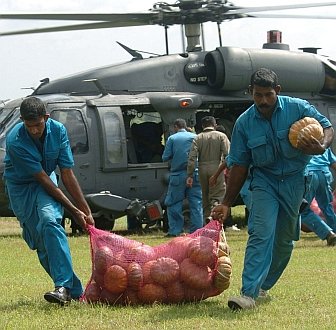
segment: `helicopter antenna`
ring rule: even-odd
[[[102,96],[108,95],[108,93],[104,86],[103,86],[97,78],[93,78],[95,79],[87,79],[82,81],[87,82],[93,82],[99,91],[101,92]]]
[[[180,29],[181,33],[182,47],[182,48],[184,52],[186,48],[185,46],[184,31],[184,27],[182,24]]]
[[[166,51],[166,55],[169,55],[169,50],[168,35],[168,28],[170,28],[166,25],[164,26],[165,32],[165,41]]]
[[[206,49],[205,41],[204,34],[204,26],[202,22],[201,25],[201,31],[202,43],[203,49]]]
[[[136,50],[130,48],[117,41],[117,43],[129,53],[136,59],[143,59],[142,55],[139,53],[142,53],[156,56],[160,56],[160,54],[148,52],[144,51]]]
[[[40,88],[45,85],[49,83],[50,79],[49,81],[49,78],[45,78],[41,80],[40,81],[40,85],[33,91],[32,95],[35,95]]]
[[[217,28],[219,40],[219,44],[221,48],[222,47],[222,43],[221,30],[220,22],[217,22]]]
[[[139,59],[143,59],[143,57],[139,52],[128,47],[117,41],[118,44],[130,54],[134,57],[132,58]]]

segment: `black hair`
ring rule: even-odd
[[[252,89],[255,85],[262,87],[270,87],[274,89],[278,84],[278,79],[277,74],[273,71],[269,69],[265,68],[260,68],[252,74],[250,84]]]
[[[216,119],[212,116],[206,116],[204,117],[203,117],[201,121],[202,125],[203,128],[208,127],[216,127]]]
[[[221,133],[226,133],[226,130],[224,126],[222,125],[217,125],[216,127],[216,131],[223,132]]]
[[[33,97],[28,97],[21,103],[20,110],[20,114],[23,120],[33,120],[37,119],[46,115],[46,108],[44,104],[39,98]]]
[[[180,118],[179,118],[175,120],[174,125],[175,126],[179,129],[181,129],[186,128],[187,124],[186,126],[186,121],[184,119]]]

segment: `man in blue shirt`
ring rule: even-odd
[[[186,186],[187,174],[187,168],[188,156],[191,144],[196,135],[196,134],[186,131],[186,121],[183,119],[175,119],[174,126],[175,134],[172,135],[167,139],[164,151],[162,157],[163,161],[171,160],[170,169],[169,185],[165,202],[167,210],[169,229],[167,236],[178,236],[183,232],[184,220],[183,214],[182,212],[184,199],[187,198],[189,203],[190,217],[190,234],[203,226],[202,192],[198,177],[197,167],[194,171],[193,176],[193,182],[191,187]]]
[[[243,185],[250,170],[251,207],[248,225],[249,236],[246,248],[242,281],[241,296],[229,298],[228,303],[229,307],[234,310],[254,308],[256,298],[274,286],[285,269],[290,259],[294,245],[294,241],[299,239],[300,230],[299,209],[303,199],[305,188],[304,170],[313,154],[322,154],[329,147],[333,139],[334,132],[328,119],[319,113],[314,106],[301,99],[278,95],[281,88],[276,74],[268,69],[259,69],[251,77],[250,92],[253,96],[254,104],[237,119],[233,131],[230,152],[227,158],[228,165],[231,169],[226,194],[222,203],[211,210],[213,218],[224,222],[228,218],[229,209]],[[312,117],[318,120],[323,127],[324,135],[323,142],[313,138],[303,138],[295,149],[290,143],[288,135],[291,124],[305,117]]]
[[[64,207],[68,210],[78,224],[85,230],[87,224],[93,225],[94,221],[90,210],[72,170],[74,163],[66,130],[62,124],[49,118],[44,103],[36,97],[29,97],[23,101],[20,107],[21,118],[23,122],[16,125],[6,137],[6,150],[4,178],[11,208],[21,224],[23,238],[31,249],[36,250],[40,263],[54,282],[55,290],[45,293],[44,298],[49,302],[62,305],[67,304],[73,299],[78,299],[83,291],[82,284],[74,272],[68,243],[64,229],[61,224]],[[57,165],[60,170],[60,177],[73,202],[59,189],[55,172]]]
[[[311,159],[306,168],[306,178],[308,185],[308,189],[305,196],[309,206],[314,198],[315,198],[320,209],[325,217],[326,221],[323,221],[318,215],[314,213],[310,207],[306,207],[301,214],[301,222],[312,231],[316,233],[319,238],[323,240],[327,240],[327,245],[332,246],[336,246],[336,216],[332,207],[333,196],[331,186],[333,179],[333,177],[329,167],[336,169],[336,157],[329,147],[322,155],[316,155]]]

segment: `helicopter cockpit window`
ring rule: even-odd
[[[0,116],[0,148],[5,148],[5,141],[6,135],[17,123],[21,121],[21,120],[18,113],[19,113],[19,107],[15,107],[17,108],[5,108],[1,109]]]
[[[114,164],[122,162],[123,158],[122,141],[121,128],[121,124],[118,115],[112,112],[108,112],[104,114],[103,123],[106,136],[107,158],[110,163]]]
[[[336,75],[334,71],[330,68],[326,66],[325,67],[325,81],[323,89],[321,91],[322,94],[331,95],[336,95]]]
[[[87,132],[84,121],[82,115],[80,111],[75,109],[66,109],[62,110],[55,110],[51,112],[51,117],[56,120],[62,122],[65,126],[67,130],[71,148],[73,154],[82,154],[87,153],[89,149]]]

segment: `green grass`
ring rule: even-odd
[[[98,305],[90,305],[76,302],[67,307],[61,307],[46,303],[43,298],[44,292],[52,289],[53,284],[39,264],[35,252],[30,251],[20,236],[20,229],[15,218],[0,218],[0,270],[1,288],[0,311],[0,329],[152,329],[254,329],[335,329],[336,249],[328,247],[312,233],[302,235],[302,239],[297,243],[290,263],[281,279],[271,291],[272,299],[265,303],[260,304],[256,310],[237,313],[231,312],[227,306],[227,297],[239,293],[244,252],[247,236],[246,229],[236,232],[227,232],[226,236],[231,249],[231,257],[233,265],[233,277],[231,287],[220,295],[198,303],[175,305],[164,305],[156,304],[152,306],[122,307]],[[91,273],[91,264],[88,236],[69,237],[75,270],[85,285]],[[152,232],[140,236],[134,235],[127,237],[152,245],[156,245],[167,241],[162,232]],[[122,229],[125,224],[123,220],[115,226]]]

